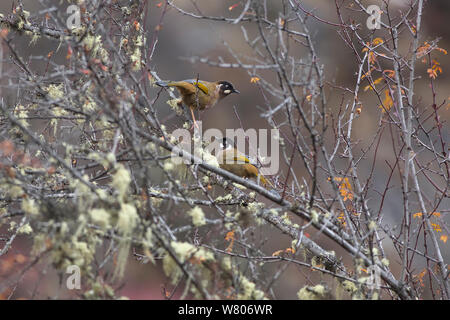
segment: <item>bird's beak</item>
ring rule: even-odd
[[[240,93],[240,91],[239,91],[235,89],[234,88],[233,93],[241,94]]]

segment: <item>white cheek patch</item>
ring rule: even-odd
[[[228,142],[224,143],[222,141],[221,146],[221,148],[224,150],[229,150],[233,148],[233,146],[229,143]]]
[[[230,94],[231,92],[231,90],[227,89],[228,90],[224,90],[225,95],[226,94]]]

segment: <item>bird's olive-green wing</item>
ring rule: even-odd
[[[209,90],[206,84],[200,80],[198,82],[197,79],[186,79],[181,82],[186,82],[193,85],[194,87],[194,91],[197,86],[199,90],[200,90],[208,96]]]
[[[250,163],[250,161],[246,156],[242,155],[235,155],[233,158],[233,160],[237,163]]]

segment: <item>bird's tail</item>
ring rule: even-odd
[[[170,85],[170,81],[157,81],[155,84],[161,87],[169,87]]]
[[[273,184],[268,180],[261,174],[258,174],[258,178],[263,184],[263,185],[267,187],[268,185],[273,188],[274,188]]]

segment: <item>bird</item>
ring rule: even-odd
[[[235,148],[234,143],[230,140],[224,136],[220,143],[220,149],[216,156],[220,167],[221,168],[234,174],[240,177],[249,178],[254,178],[258,181],[259,179],[266,188],[269,184],[273,189],[273,185],[261,174],[256,166],[252,164],[248,158],[244,154],[240,152]]]
[[[188,80],[176,81],[157,81],[156,84],[161,87],[176,87],[180,93],[182,102],[190,108],[191,114],[195,125],[196,123],[193,110],[197,109],[202,110],[210,108],[217,104],[222,99],[230,94],[235,93],[239,94],[240,92],[234,88],[230,82],[222,80],[214,82],[194,79],[186,79]]]

